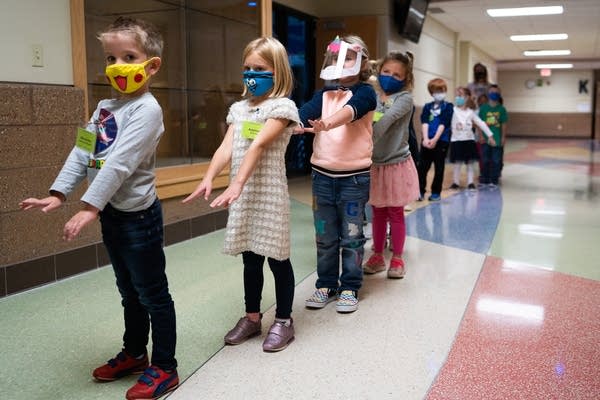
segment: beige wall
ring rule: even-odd
[[[0,81],[11,82],[23,82],[73,85],[69,0],[1,0],[0,5],[0,32],[2,55],[2,66],[0,70]],[[41,45],[43,50],[43,67],[32,67],[32,45]]]
[[[503,71],[499,72],[498,82],[502,90],[506,108],[510,111],[548,113],[581,113],[588,114],[592,112],[593,70],[553,70],[551,77],[541,77],[537,71]],[[580,80],[587,80],[588,94],[578,92]],[[541,78],[541,85],[528,89],[525,84],[529,80],[536,81]]]
[[[455,86],[455,62],[456,46],[455,33],[428,16],[425,22],[418,44],[405,40],[396,32],[396,28],[390,21],[388,51],[410,51],[415,55],[413,72],[415,76],[414,102],[416,106],[420,106],[432,100],[427,90],[427,83],[434,78],[443,78],[448,84],[448,93],[453,93]]]

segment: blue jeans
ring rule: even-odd
[[[364,254],[364,245],[366,241],[363,232],[364,209],[369,197],[369,191],[370,177],[368,172],[348,177],[334,178],[312,171],[313,211],[316,235],[317,255],[317,277],[316,288],[325,288],[357,291],[361,288],[363,279],[362,262]],[[342,270],[340,275],[340,248]]]
[[[177,364],[175,357],[176,335],[176,319],[174,305],[169,291],[165,268],[166,263],[163,248],[163,224],[161,204],[157,199],[148,209],[135,212],[125,212],[117,210],[108,204],[100,214],[103,240],[109,254],[116,278],[116,283],[121,296],[124,310],[125,332],[123,338],[125,351],[132,356],[144,354],[148,343],[150,326],[152,326],[152,364],[166,370],[176,368]]]
[[[482,144],[482,167],[480,179],[480,183],[485,184],[491,183],[498,184],[499,180],[502,162],[503,148],[502,146],[491,146],[487,144]]]

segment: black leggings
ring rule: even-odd
[[[287,319],[291,317],[295,286],[295,280],[291,263],[289,259],[279,261],[268,257],[268,264],[274,276],[276,297],[276,318]],[[263,273],[263,267],[265,256],[259,255],[250,251],[242,252],[244,268],[244,282],[246,313],[259,313],[264,280]]]

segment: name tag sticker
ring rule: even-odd
[[[377,122],[381,119],[384,114],[385,113],[379,112],[374,112],[373,121],[373,122]]]
[[[260,123],[249,121],[243,121],[242,126],[242,137],[252,140],[255,139],[258,134],[264,125]]]
[[[81,149],[89,153],[94,153],[96,144],[97,135],[94,133],[82,128],[78,128],[77,133],[76,142],[76,146]]]

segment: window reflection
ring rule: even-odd
[[[157,166],[168,166],[208,161],[221,142],[225,131],[225,119],[229,106],[241,97],[241,54],[248,41],[260,35],[259,18],[259,7],[248,6],[247,1],[227,0],[139,0],[132,1],[111,0],[85,0],[85,11],[89,112],[93,112],[99,100],[112,97],[114,94],[104,75],[105,62],[102,50],[96,37],[98,33],[119,16],[129,16],[146,20],[155,24],[162,33],[165,43],[161,71],[152,79],[151,90],[163,108],[165,131],[157,151]]]

